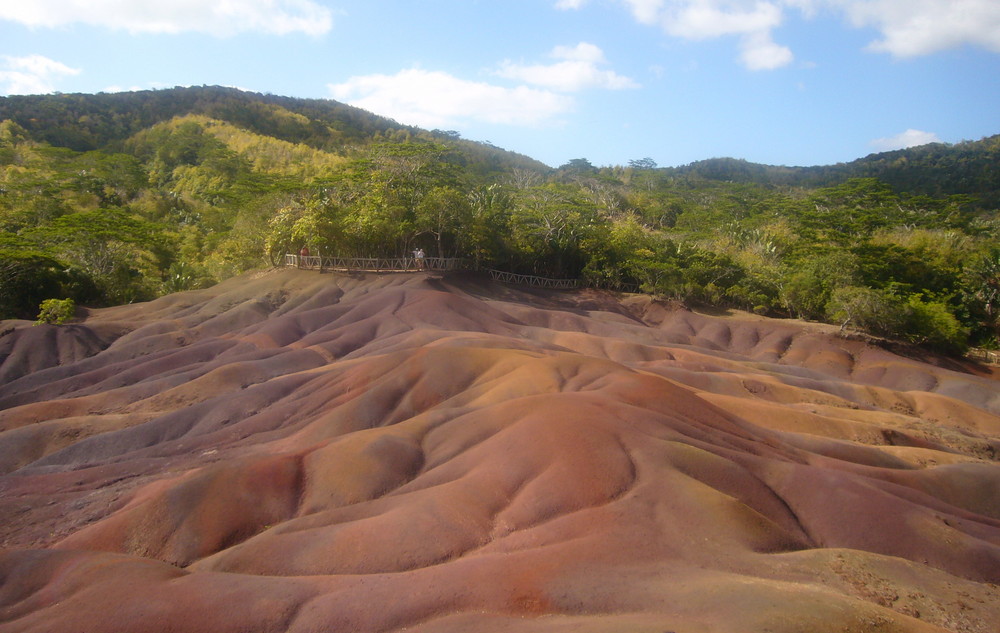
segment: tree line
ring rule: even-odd
[[[106,96],[57,95],[11,104],[0,99],[0,113],[18,112],[0,123],[0,318],[34,318],[42,301],[59,297],[94,306],[150,299],[164,293],[202,287],[252,268],[279,263],[281,255],[307,245],[315,252],[364,257],[397,257],[420,245],[430,256],[463,257],[480,266],[549,277],[579,278],[602,288],[631,288],[687,303],[733,307],[770,315],[815,319],[958,353],[969,344],[996,346],[1000,303],[1000,222],[996,209],[996,138],[947,150],[930,148],[863,159],[865,165],[914,162],[921,185],[908,187],[899,170],[833,176],[833,167],[815,184],[819,167],[807,172],[719,159],[681,168],[660,168],[646,157],[623,166],[596,167],[581,157],[555,169],[489,145],[462,140],[456,133],[406,128],[339,104],[257,96],[226,89],[186,89],[173,93]]]

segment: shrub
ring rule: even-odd
[[[910,339],[914,342],[925,345],[939,351],[947,353],[963,353],[967,350],[969,331],[965,329],[944,303],[932,301],[926,301],[917,293],[908,298],[908,306],[910,310]]]
[[[71,299],[50,299],[43,301],[40,305],[40,310],[37,322],[39,324],[51,324],[58,325],[65,322],[74,316],[75,310],[75,302]]]
[[[888,292],[865,287],[849,286],[834,290],[826,307],[827,316],[834,321],[840,323],[842,333],[848,325],[871,334],[896,338],[905,338],[910,314],[909,307],[898,297]]]

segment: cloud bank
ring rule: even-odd
[[[935,133],[912,129],[907,130],[894,136],[875,139],[869,143],[875,150],[880,152],[898,150],[942,141]]]
[[[843,10],[854,25],[876,27],[883,36],[869,45],[872,51],[885,52],[901,59],[929,54],[966,45],[977,46],[1000,53],[1000,3],[995,0],[879,0],[875,1],[849,0],[827,0]]]
[[[901,58],[911,58],[969,45],[1000,52],[1000,3],[995,0],[618,0],[640,24],[657,27],[671,37],[696,41],[733,37],[738,40],[740,62],[749,70],[770,70],[788,66],[795,59],[791,49],[774,41],[774,32],[783,22],[790,10],[799,11],[806,19],[833,14],[856,28],[875,28],[882,36],[869,44],[868,49]],[[581,9],[588,0],[557,0],[555,7],[562,10]]]
[[[561,61],[546,65],[542,64],[528,65],[516,64],[508,60],[503,62],[497,72],[499,76],[563,92],[574,92],[590,88],[616,90],[640,87],[631,79],[600,67],[607,63],[603,52],[599,47],[582,41],[575,47],[558,46],[552,52],[550,56]]]
[[[332,27],[332,12],[314,0],[227,0],[223,2],[207,2],[203,0],[31,0],[27,1],[0,3],[0,19],[18,22],[33,28],[56,28],[78,23],[127,31],[131,33],[155,33],[174,34],[184,32],[200,32],[218,36],[229,36],[244,32],[260,32],[269,34],[282,35],[298,32],[316,36],[329,32]]]
[[[537,125],[571,109],[573,105],[572,98],[554,92],[522,86],[508,88],[487,83],[463,80],[444,72],[412,68],[390,75],[379,74],[353,77],[342,83],[328,85],[333,98],[396,120],[402,123],[428,128],[440,128],[470,121],[531,126]]]
[[[0,92],[7,95],[43,94],[52,92],[56,89],[54,82],[60,78],[80,74],[80,70],[40,55],[31,55],[22,57],[0,56]]]
[[[618,90],[639,87],[635,81],[604,68],[607,64],[603,51],[593,44],[582,42],[574,46],[556,46],[549,55],[556,60],[550,64],[518,64],[506,59],[493,73],[498,77],[519,82],[518,86],[508,87],[485,82],[464,80],[445,72],[411,68],[392,75],[380,74],[353,77],[344,82],[328,86],[333,98],[394,119],[402,123],[430,128],[450,127],[473,121],[530,127],[552,122],[575,107],[575,99],[568,94],[589,89]]]
[[[782,24],[784,14],[778,3],[770,2],[735,0],[683,0],[667,2],[663,0],[624,0],[637,21],[647,24],[657,25],[669,35],[690,40],[706,40],[729,36],[738,37],[741,62],[750,70],[770,70],[790,64],[794,60],[791,50],[774,42],[771,31]]]

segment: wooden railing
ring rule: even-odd
[[[315,255],[303,256],[292,254],[285,254],[285,266],[307,269],[388,272],[400,272],[425,270],[442,271],[460,270],[465,268],[464,260],[457,258],[424,257],[419,264],[417,259],[412,257],[390,258],[350,258],[331,256],[319,256]]]
[[[968,358],[992,364],[1000,364],[1000,351],[982,349],[980,348],[970,348],[966,354]]]
[[[422,259],[422,265],[413,257],[393,258],[349,258],[330,256],[285,254],[285,266],[324,271],[328,270],[378,272],[415,272],[423,270],[442,271],[467,270],[471,268],[466,260],[459,258],[448,258],[426,257]],[[554,289],[576,289],[582,286],[580,279],[559,279],[520,274],[488,269],[488,273],[493,280],[504,283]]]
[[[503,283],[526,285],[536,287],[558,289],[575,289],[580,287],[580,280],[576,279],[558,279],[519,274],[490,269],[486,272],[488,272],[493,280]]]

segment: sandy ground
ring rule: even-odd
[[[472,276],[336,274],[283,270],[245,276],[206,290],[171,295],[152,302],[93,311],[79,323],[57,327],[10,321],[0,324],[0,624],[0,632],[568,631],[701,632],[996,632],[1000,616],[1000,382],[981,366],[896,354],[869,342],[837,337],[835,328],[735,314],[701,314],[627,294],[531,291],[487,283]]]

